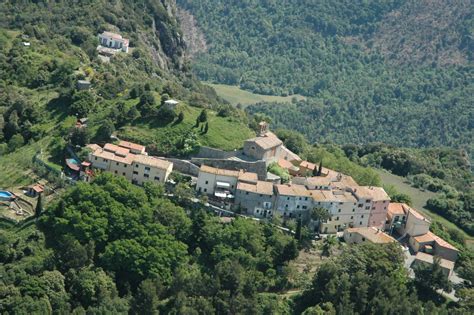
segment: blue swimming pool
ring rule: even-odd
[[[67,162],[75,165],[80,165],[80,161],[76,160],[77,159],[69,158],[71,159],[67,159]]]
[[[9,201],[13,199],[14,199],[14,195],[11,193],[7,191],[1,191],[0,189],[0,201]]]

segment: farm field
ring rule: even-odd
[[[214,88],[219,96],[226,100],[233,105],[241,104],[244,107],[261,102],[272,102],[287,103],[291,103],[293,98],[295,98],[298,100],[303,100],[306,98],[301,95],[293,95],[284,97],[282,96],[277,96],[257,94],[247,91],[241,89],[237,86],[228,85],[222,84],[214,84],[208,83],[206,84]]]
[[[451,222],[439,215],[425,208],[427,200],[436,195],[435,193],[428,191],[423,191],[419,189],[412,187],[404,178],[390,173],[384,170],[376,170],[379,174],[382,180],[383,184],[387,185],[388,184],[394,185],[399,192],[404,193],[410,196],[412,200],[412,206],[434,221],[440,222],[443,226],[455,229],[461,232],[467,240],[468,246],[472,248],[474,245],[474,237],[469,235],[461,229]]]

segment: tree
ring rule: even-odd
[[[140,112],[142,116],[153,115],[155,114],[156,106],[156,101],[154,96],[152,92],[148,91],[144,91],[141,95],[139,104],[137,105]]]
[[[296,230],[295,235],[295,240],[296,238],[299,242],[301,240],[302,234],[302,220],[300,217],[297,222]]]
[[[181,111],[178,115],[178,117],[176,123],[178,123],[178,124],[182,122],[184,119],[184,113],[182,112]]]
[[[139,314],[150,315],[159,314],[158,310],[159,296],[162,290],[162,286],[160,282],[156,280],[147,279],[141,282],[135,295],[132,301],[131,314]]]
[[[332,249],[336,244],[337,246],[338,242],[337,238],[333,235],[328,235],[324,240],[323,242],[322,255],[326,256],[330,256],[332,251]]]
[[[72,103],[70,107],[70,110],[71,114],[76,115],[79,117],[86,117],[91,110],[95,107],[95,99],[92,93],[90,92],[85,90],[83,91],[79,91],[75,92],[72,98]]]
[[[185,183],[180,182],[180,183],[177,184],[174,190],[174,194],[181,200],[188,200],[194,197],[195,195],[194,190]]]
[[[14,134],[10,139],[8,143],[8,147],[10,152],[12,152],[24,145],[24,141],[25,143],[23,136],[20,134]]]
[[[38,197],[37,202],[35,209],[35,217],[38,218],[39,218],[43,211],[43,204],[42,197],[42,193],[40,193]]]
[[[321,176],[322,175],[322,171],[323,165],[322,167],[323,162],[321,158],[321,160],[318,168],[317,176]]]
[[[200,123],[199,115],[196,119],[196,122],[194,127],[197,128],[199,127]]]
[[[205,121],[206,123],[208,118],[207,111],[206,109],[203,109],[198,117],[199,122],[204,123]]]
[[[112,135],[115,130],[115,127],[113,123],[110,119],[106,119],[99,128],[96,134],[96,137],[101,140],[105,141],[110,140],[111,135]]]
[[[205,124],[203,133],[206,134],[207,134],[207,133],[209,129],[209,126],[207,121],[206,124]]]
[[[331,216],[327,209],[320,207],[313,207],[315,208],[311,209],[310,214],[311,219],[318,222],[323,222],[331,218]]]
[[[164,105],[166,101],[170,100],[170,96],[166,93],[165,93],[161,95],[161,103],[162,107]]]
[[[78,145],[82,147],[89,143],[90,139],[90,133],[88,129],[89,128],[74,128],[71,134],[70,140],[73,145]]]

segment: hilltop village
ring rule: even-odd
[[[307,226],[317,234],[339,234],[348,244],[361,242],[384,243],[399,242],[412,252],[412,263],[433,264],[436,255],[440,260],[440,265],[448,276],[452,275],[458,252],[456,248],[429,231],[430,221],[414,209],[405,204],[390,202],[390,198],[382,187],[359,186],[352,177],[304,160],[284,146],[283,142],[273,133],[268,130],[268,124],[262,121],[257,137],[246,140],[241,151],[227,152],[204,147],[194,159],[184,160],[149,156],[144,146],[126,141],[120,141],[116,144],[107,143],[102,147],[96,144],[87,145],[90,151],[87,161],[82,162],[80,168],[80,179],[89,182],[98,170],[105,171],[124,177],[136,185],[142,185],[148,181],[160,183],[167,183],[173,170],[193,176],[197,196],[205,196],[209,203],[215,207],[259,219],[270,219],[276,215],[281,216],[283,220],[294,219]],[[280,177],[267,171],[268,166],[274,163],[288,171],[291,176],[290,182],[282,183]]]

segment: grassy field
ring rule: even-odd
[[[301,95],[295,95],[283,97],[284,96],[276,96],[256,94],[241,89],[237,86],[226,85],[222,84],[214,84],[208,83],[208,85],[214,88],[219,96],[226,100],[235,106],[239,103],[245,107],[249,105],[254,104],[261,102],[277,102],[290,103],[294,97],[298,100],[302,100],[306,98]]]
[[[255,136],[254,132],[241,122],[234,118],[218,117],[215,112],[208,111],[208,117],[209,129],[207,134],[202,134],[198,128],[195,128],[196,119],[199,115],[202,109],[181,104],[176,108],[176,112],[184,112],[184,119],[181,123],[171,122],[166,123],[153,121],[140,123],[134,126],[127,126],[118,131],[118,136],[122,138],[139,142],[146,145],[155,144],[159,151],[165,152],[176,146],[175,141],[191,131],[193,131],[197,134],[200,144],[225,150],[231,150],[241,148],[244,140]]]
[[[434,222],[440,222],[444,227],[455,229],[461,232],[468,241],[470,247],[473,241],[474,243],[474,237],[469,235],[459,228],[453,223],[449,221],[443,217],[429,210],[425,207],[427,200],[436,195],[435,193],[427,191],[423,191],[413,187],[408,183],[406,182],[405,178],[392,174],[384,170],[377,170],[384,184],[394,185],[398,191],[406,194],[410,196],[412,200],[412,206],[421,212],[428,217]]]

